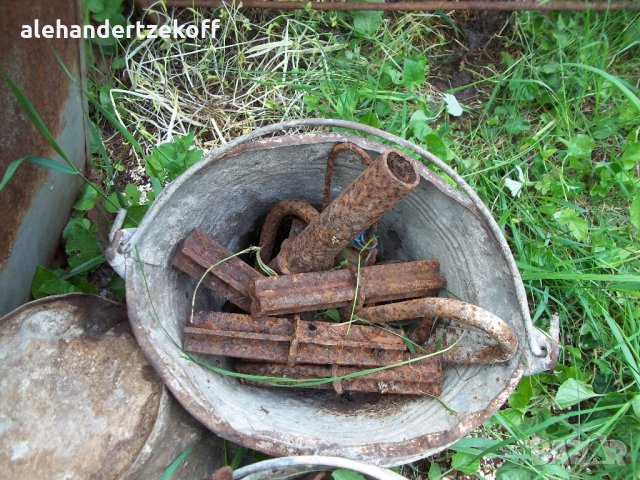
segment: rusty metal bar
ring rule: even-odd
[[[427,359],[361,376],[340,379],[330,382],[304,387],[320,389],[334,389],[338,395],[346,391],[380,393],[385,394],[399,394],[439,396],[442,390],[443,374],[441,362],[438,357],[432,357]],[[346,376],[362,370],[350,367],[336,367],[321,365],[297,365],[293,367],[279,364],[242,362],[236,362],[236,371],[247,374],[311,380]],[[243,383],[260,386],[265,386],[264,382],[257,382],[242,379]]]
[[[248,296],[243,294],[218,278],[210,271],[204,278],[202,282],[204,286],[217,293],[241,309],[248,312],[251,308],[251,300]],[[181,271],[194,279],[199,280],[204,275],[207,268],[202,266],[195,262],[189,257],[178,250],[171,261],[172,265]]]
[[[288,10],[299,10],[303,9],[352,11],[362,10],[369,11],[425,11],[476,10],[521,11],[531,10],[538,11],[555,11],[618,10],[624,9],[635,10],[640,9],[640,2],[634,2],[616,1],[612,2],[552,1],[545,3],[540,3],[536,0],[505,1],[501,0],[422,1],[412,2],[403,1],[390,3],[362,2],[344,2],[334,1],[322,2],[314,1],[310,2],[271,0],[247,0],[237,1],[215,0],[165,0],[167,5],[173,7],[202,7],[213,8],[225,5],[261,9]],[[145,8],[151,5],[150,0],[138,0],[139,4]]]
[[[299,200],[288,200],[277,203],[268,213],[263,225],[259,241],[259,245],[261,248],[260,254],[263,262],[267,263],[270,262],[278,229],[285,217],[292,216],[302,220],[307,225],[318,217],[319,213],[313,206],[306,202]]]
[[[261,273],[254,269],[216,241],[195,228],[180,244],[176,253],[171,261],[172,265],[195,279],[199,280],[207,269],[218,263],[220,264],[212,269],[203,282],[206,286],[223,296],[242,309],[248,311],[248,288],[255,280],[262,277]]]
[[[303,273],[259,278],[254,281],[250,289],[250,295],[252,299],[252,313],[255,317],[313,311],[329,308],[337,308],[351,305],[356,294],[356,272],[351,269],[343,269],[324,272]],[[420,260],[420,261],[386,264],[364,267],[360,271],[360,288],[357,295],[362,302],[373,303],[432,295],[445,285],[445,279],[439,275],[439,262],[435,260]]]
[[[471,350],[464,351],[461,346],[456,346],[444,353],[444,360],[453,363],[494,363],[508,360],[515,355],[518,345],[518,339],[512,328],[505,322],[493,314],[477,306],[449,298],[430,297],[370,307],[364,307],[358,311],[358,315],[372,323],[384,323],[392,321],[423,317],[445,317],[450,318],[462,324],[476,328],[484,332],[497,343],[488,349],[484,348],[475,351]]]
[[[384,366],[402,361],[406,348],[400,336],[400,330],[394,333],[369,326],[338,324],[302,320],[297,317],[293,319],[267,317],[255,319],[247,315],[216,312],[196,312],[193,323],[184,328],[183,347],[186,351],[205,354],[219,355],[293,365],[301,363],[310,364],[350,365],[363,366]]]
[[[343,249],[362,231],[376,222],[408,193],[418,185],[420,178],[413,160],[395,150],[387,150],[357,178],[313,221],[296,238],[284,240],[279,254],[272,263],[272,267],[283,273],[294,273],[320,271],[331,268],[335,257]]]

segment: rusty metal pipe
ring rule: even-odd
[[[325,180],[323,190],[323,196],[321,208],[321,211],[325,210],[329,204],[330,189],[333,173],[333,169],[335,161],[335,157],[342,151],[350,151],[359,156],[365,165],[370,166],[373,162],[369,155],[362,149],[356,145],[350,142],[342,142],[335,145],[329,153],[327,160],[327,164],[325,176]]]
[[[452,363],[494,363],[508,360],[515,355],[518,345],[518,338],[512,328],[500,318],[488,311],[472,304],[449,298],[426,297],[418,299],[370,307],[365,307],[359,310],[358,315],[372,323],[383,323],[420,317],[445,317],[453,319],[462,324],[476,328],[484,332],[497,343],[489,349],[482,349],[475,354],[465,353],[461,347],[455,346],[444,354],[445,361]]]
[[[352,304],[356,293],[356,272],[351,269],[342,269],[323,272],[313,272],[260,278],[255,280],[249,290],[252,301],[251,313],[257,317],[314,311],[323,309],[344,307]],[[363,267],[360,274],[360,285],[358,296],[362,302],[373,303],[420,297],[437,293],[438,289],[444,287],[445,281],[439,274],[439,262],[435,260],[422,260],[410,262],[394,263]]]
[[[319,213],[313,206],[306,202],[299,200],[287,200],[278,203],[270,209],[265,219],[261,232],[259,243],[261,249],[260,254],[263,262],[267,263],[271,261],[275,239],[279,227],[286,216],[293,216],[304,221],[307,225],[318,217]]]
[[[389,210],[418,185],[420,177],[413,160],[398,151],[390,149],[386,151],[348,186],[305,230],[296,237],[283,242],[280,253],[272,263],[272,267],[283,273],[296,273],[326,270],[332,267],[335,256],[344,248],[362,231],[376,222]]]

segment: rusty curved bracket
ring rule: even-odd
[[[278,203],[270,210],[265,219],[259,240],[260,252],[263,262],[268,263],[271,259],[276,235],[279,227],[284,218],[288,216],[293,216],[308,224],[319,216],[319,212],[314,207],[308,203],[300,200],[287,200]]]
[[[364,150],[353,143],[349,142],[342,142],[335,145],[329,153],[327,160],[327,165],[326,169],[321,210],[322,211],[328,207],[329,203],[330,188],[332,180],[335,158],[340,151],[350,151],[358,155],[366,166],[369,166],[374,162]]]
[[[453,319],[462,324],[476,328],[484,332],[497,343],[472,351],[464,347],[454,347],[444,353],[444,360],[449,363],[465,364],[476,363],[488,364],[510,360],[518,350],[518,338],[512,328],[500,318],[483,308],[454,299],[435,297],[426,297],[417,299],[370,307],[366,307],[359,310],[358,315],[372,323],[383,323],[420,317],[445,317]]]

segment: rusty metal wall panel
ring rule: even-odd
[[[86,109],[79,87],[73,83],[57,63],[54,49],[76,79],[82,79],[84,50],[81,39],[65,39],[21,38],[22,25],[32,25],[36,18],[43,24],[55,24],[58,18],[65,25],[82,24],[80,2],[64,0],[39,0],[18,3],[0,0],[1,13],[0,20],[0,68],[26,93],[45,123],[67,155],[80,168],[84,168],[87,156],[85,113]],[[0,315],[29,300],[31,278],[37,265],[49,262],[59,242],[61,233],[80,185],[79,179],[71,176],[23,164],[0,195]],[[60,160],[23,112],[3,80],[0,89],[0,109],[5,120],[0,135],[0,174],[14,160],[27,155],[37,155]]]

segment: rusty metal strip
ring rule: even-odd
[[[376,222],[389,210],[418,185],[420,179],[414,160],[395,150],[387,150],[346,188],[329,206],[296,237],[284,241],[279,254],[272,263],[272,267],[282,273],[294,273],[326,270],[332,267],[334,259],[356,236]]]
[[[334,381],[306,387],[320,389],[333,389],[339,394],[344,391],[365,392],[388,394],[426,395],[439,396],[442,390],[443,372],[440,357],[432,357],[427,359],[396,367],[389,368],[365,375],[340,379]],[[293,367],[286,365],[267,363],[255,363],[242,361],[236,363],[236,371],[247,374],[310,380],[345,376],[363,370],[351,367],[339,367],[323,365],[297,365]],[[245,383],[260,386],[265,386],[264,382],[257,382],[241,380]]]
[[[518,343],[517,335],[509,325],[497,316],[480,307],[450,298],[429,297],[382,305],[362,308],[357,314],[372,323],[386,323],[392,321],[423,317],[445,317],[450,318],[464,325],[479,329],[497,343],[487,348],[463,350],[463,347],[456,346],[444,353],[444,360],[451,363],[494,363],[508,360],[514,356],[517,351]],[[453,344],[454,340],[450,340],[449,346]]]
[[[356,273],[351,268],[324,272],[315,272],[259,278],[252,283],[250,294],[252,301],[252,314],[256,317],[285,314],[348,306],[353,302],[356,291]],[[364,267],[360,271],[360,288],[357,295],[364,302],[373,303],[420,297],[431,294],[444,286],[445,282],[444,278],[438,274],[440,263],[436,260],[420,260],[420,261],[386,264]]]
[[[255,319],[247,315],[216,312],[197,312],[194,316],[194,323],[184,328],[183,347],[188,352],[226,356],[286,364],[328,364],[370,366],[384,366],[401,361],[406,348],[400,336],[400,332],[393,333],[373,327],[310,321],[268,317]],[[291,347],[292,342],[296,344],[295,348]]]
[[[319,216],[319,212],[314,207],[308,203],[300,200],[288,200],[277,203],[268,213],[263,224],[259,241],[259,245],[261,248],[260,254],[263,262],[267,263],[271,260],[276,236],[279,226],[286,216],[293,216],[303,221],[307,225]]]
[[[233,257],[233,253],[199,230],[195,229],[181,242],[178,251],[172,260],[172,265],[194,278],[199,279],[204,271],[217,263],[220,264],[209,272],[223,283],[232,289],[232,293],[237,292],[243,297],[247,297],[249,285],[257,279],[262,277],[261,273],[237,257]],[[207,284],[218,293],[224,296],[228,289],[216,289],[219,282],[211,281]],[[199,276],[193,276],[198,274],[192,267],[193,263],[203,269]]]
[[[217,293],[241,309],[248,312],[251,307],[251,301],[249,297],[240,293],[239,291],[231,287],[210,272],[204,278],[202,282],[204,286]],[[201,266],[178,250],[172,259],[172,265],[181,271],[194,279],[199,280],[204,275],[206,268]]]

